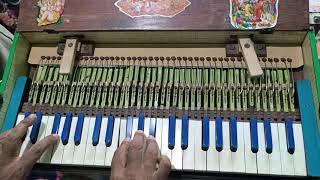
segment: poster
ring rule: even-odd
[[[51,24],[60,24],[61,22],[61,14],[63,13],[64,9],[65,0],[39,0],[37,1],[38,13],[36,21],[37,19],[38,26],[43,26]]]
[[[278,1],[280,0],[230,0],[230,16],[231,24],[237,29],[253,29],[251,30],[258,29],[272,28],[277,24],[278,12]]]
[[[320,0],[309,0],[309,12],[320,12]]]

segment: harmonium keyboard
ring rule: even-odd
[[[229,8],[228,2],[223,0],[182,1],[175,8],[185,5],[183,9],[170,17],[154,15],[148,16],[136,16],[128,14],[120,6],[122,1],[109,0],[102,2],[78,0],[67,0],[62,24],[38,27],[34,21],[37,12],[31,1],[22,1],[18,30],[15,36],[14,46],[10,56],[12,64],[9,70],[9,77],[4,95],[3,116],[4,121],[2,131],[9,129],[32,113],[38,114],[34,124],[29,130],[22,145],[20,155],[24,153],[31,145],[52,133],[58,133],[61,137],[60,143],[49,148],[39,161],[37,167],[94,168],[110,168],[114,152],[125,138],[132,138],[136,130],[141,130],[148,136],[154,136],[160,148],[161,154],[168,156],[172,164],[173,173],[210,177],[228,174],[229,177],[249,176],[266,177],[311,177],[320,175],[320,139],[318,126],[319,112],[320,72],[315,50],[314,33],[308,28],[308,3],[302,0],[288,1],[280,1],[278,22],[274,29],[248,31],[240,31],[233,28],[228,18]]]

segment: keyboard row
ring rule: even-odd
[[[201,120],[190,120],[187,116],[183,116],[181,120],[171,116],[168,118],[152,118],[144,117],[142,113],[137,117],[132,117],[122,118],[111,116],[104,117],[97,112],[96,117],[86,117],[81,113],[74,117],[71,113],[67,113],[65,117],[57,113],[53,116],[42,116],[42,112],[38,112],[36,121],[32,127],[30,127],[22,146],[20,156],[33,144],[51,134],[59,134],[61,137],[59,144],[53,146],[48,149],[39,161],[41,163],[88,166],[105,166],[110,167],[113,155],[120,143],[126,138],[132,138],[136,130],[141,130],[148,136],[150,135],[155,137],[160,148],[162,154],[168,156],[172,163],[172,168],[176,170],[191,171],[225,172],[242,173],[284,175],[306,176],[306,167],[302,128],[300,123],[295,123],[289,118],[280,123],[273,122],[267,119],[263,121],[257,121],[254,117],[247,121],[238,121],[236,117],[231,117],[227,119],[223,119],[219,116],[212,120],[208,117],[205,117]],[[18,115],[17,123],[30,114],[28,113]]]

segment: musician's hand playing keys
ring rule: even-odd
[[[37,161],[49,146],[58,143],[59,139],[58,135],[52,135],[48,136],[41,140],[36,142],[33,146],[20,157],[19,158],[19,153],[23,139],[26,134],[28,130],[28,127],[32,125],[36,119],[36,115],[33,114],[19,123],[19,124],[12,129],[0,135],[0,180],[7,180],[12,179],[16,180],[25,179],[29,174],[31,170]]]
[[[152,137],[146,138],[142,131],[137,131],[134,136],[133,140],[125,139],[115,153],[112,160],[111,171],[111,180],[125,180],[129,179],[136,180],[167,180],[171,169],[171,164],[169,159],[165,156],[161,156],[156,140]]]

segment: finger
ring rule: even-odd
[[[154,137],[151,136],[147,138],[146,145],[146,149],[144,155],[144,166],[148,172],[154,172],[156,170],[158,158],[159,158],[159,148],[157,143]]]
[[[144,151],[145,144],[146,138],[143,132],[141,131],[137,131],[134,136],[133,140],[130,142],[128,154],[128,158],[127,167],[131,168],[135,168],[140,165],[141,167],[142,163],[142,159]]]
[[[56,144],[59,140],[59,136],[56,134],[52,134],[54,135],[50,135],[39,141],[35,144],[25,153],[23,155],[20,159],[24,164],[25,168],[32,168],[37,161],[41,156],[50,146]]]
[[[22,139],[25,135],[27,132],[29,127],[32,126],[36,118],[36,116],[37,115],[33,114],[29,116],[23,120],[16,126],[10,131],[10,136],[15,139]]]
[[[154,173],[153,178],[153,180],[167,180],[171,169],[171,163],[168,157],[163,155],[159,158],[159,166],[158,170]]]
[[[127,160],[127,156],[129,147],[130,140],[128,139],[124,139],[121,144],[117,150],[116,150],[112,159],[111,167],[112,171],[116,171],[122,169],[126,167]]]

